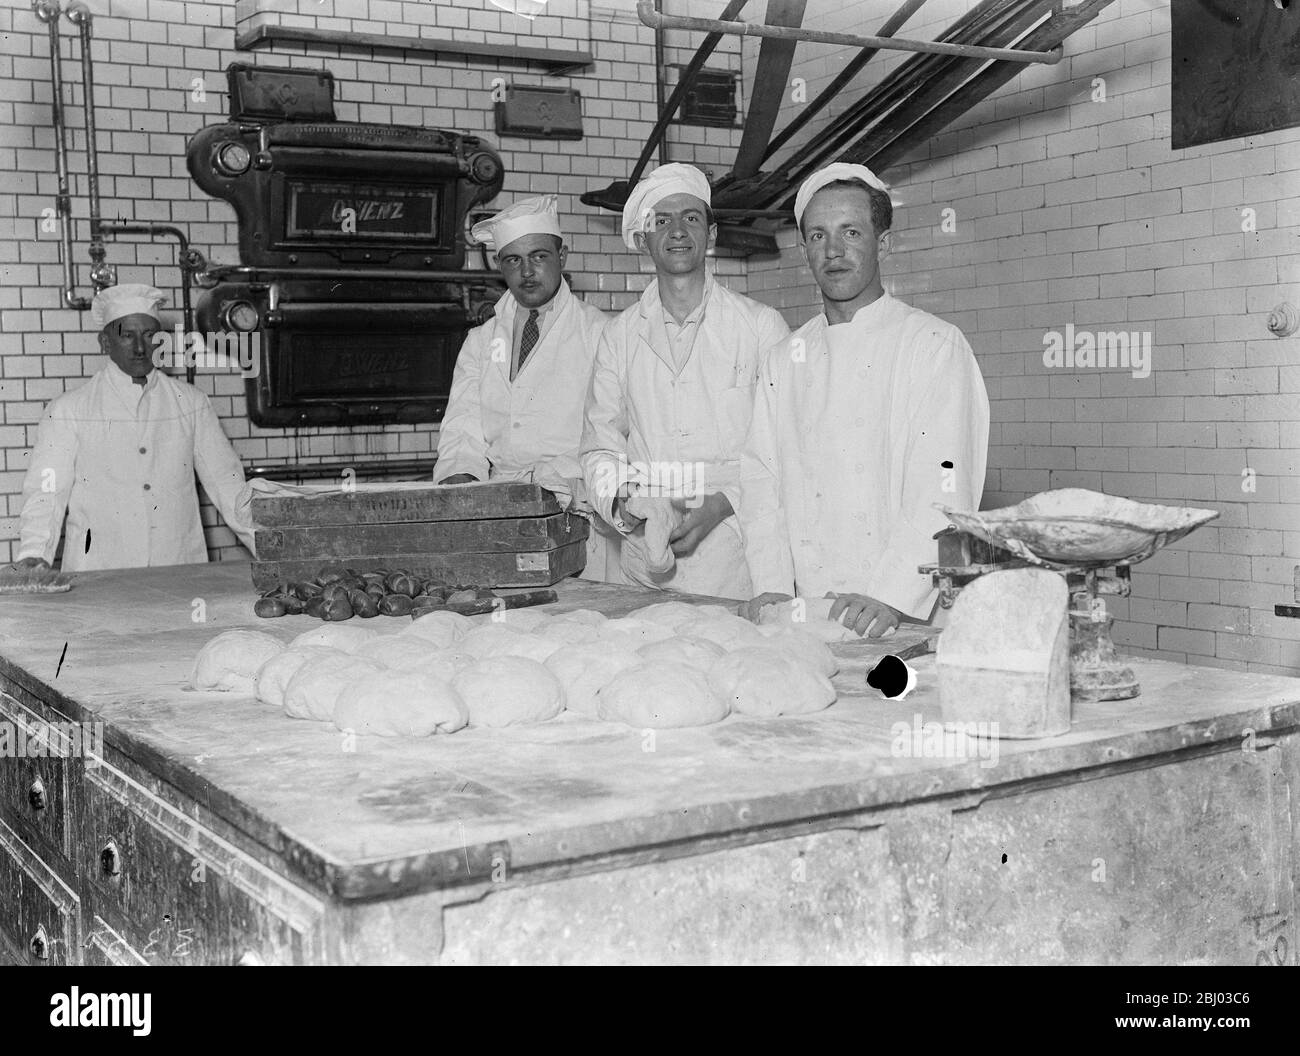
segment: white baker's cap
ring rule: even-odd
[[[147,284],[129,283],[109,287],[99,292],[94,296],[91,307],[92,318],[97,328],[101,329],[116,320],[132,314],[148,314],[161,323],[158,307],[167,298],[163,292]]]
[[[635,251],[637,247],[634,238],[634,233],[647,231],[647,220],[659,202],[673,194],[684,193],[700,198],[706,205],[711,204],[711,189],[707,178],[701,170],[689,164],[670,163],[658,167],[643,177],[631,191],[623,209],[622,220],[622,236],[628,248]]]
[[[558,214],[558,198],[554,193],[521,200],[485,220],[476,223],[471,230],[471,235],[476,242],[486,245],[490,249],[498,251],[524,235],[537,233],[554,235],[562,238]]]
[[[803,214],[815,193],[830,183],[843,180],[859,180],[878,190],[888,193],[889,187],[867,167],[859,164],[835,162],[817,171],[808,177],[801,185],[797,193],[794,206],[794,212],[796,223],[801,225]]]

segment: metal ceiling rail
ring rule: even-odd
[[[778,39],[832,44],[858,48],[887,49],[997,61],[1006,61],[1054,65],[1061,61],[1062,49],[1057,47],[1049,51],[1036,51],[875,36],[862,36],[789,27],[664,15],[655,11],[651,0],[637,0],[638,19],[646,26],[657,29],[676,29],[727,35],[770,37]]]

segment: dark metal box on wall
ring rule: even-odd
[[[252,506],[257,556],[251,567],[254,586],[263,591],[283,582],[313,578],[325,565],[341,565],[359,570],[402,569],[452,585],[500,587],[546,587],[584,568],[589,525],[582,516],[564,511],[552,493],[530,482],[510,482],[447,486],[428,484],[297,487],[253,495]]]
[[[504,87],[504,98],[495,103],[495,127],[498,135],[531,138],[578,140],[583,138],[582,114],[580,93],[576,89],[527,87],[508,85]]]

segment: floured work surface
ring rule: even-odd
[[[693,841],[1078,771],[1220,742],[1240,742],[1246,726],[1259,733],[1300,725],[1300,680],[1134,659],[1143,694],[1135,700],[1077,705],[1070,734],[1042,741],[997,742],[998,757],[928,758],[920,731],[940,719],[933,655],[912,659],[920,684],[906,699],[889,701],[865,685],[865,674],[879,656],[916,644],[915,630],[880,643],[833,646],[841,662],[837,703],[815,715],[766,719],[733,716],[714,726],[651,732],[588,720],[570,713],[540,726],[472,730],[419,740],[357,738],[355,752],[344,752],[343,735],[327,724],[294,720],[245,696],[183,691],[194,655],[215,633],[246,626],[288,639],[319,622],[303,616],[260,621],[252,615],[245,564],[231,564],[80,574],[69,594],[0,599],[0,671],[75,720],[104,719],[107,743],[261,844],[290,876],[342,898],[376,897],[486,880],[496,860],[516,870],[563,868],[578,859],[649,852],[658,845]],[[549,611],[589,607],[618,616],[667,596],[656,592],[569,579],[556,586],[561,598]],[[363,624],[396,633],[408,621],[380,616]],[[900,751],[899,730],[911,732]]]

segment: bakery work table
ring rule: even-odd
[[[1143,692],[1136,700],[1075,705],[1072,731],[1056,739],[984,743],[984,754],[934,754],[923,724],[940,719],[932,656],[913,659],[920,685],[903,700],[886,700],[864,683],[875,659],[913,639],[837,646],[839,702],[817,715],[763,719],[735,716],[710,727],[645,732],[565,714],[551,723],[417,739],[349,738],[327,724],[294,720],[246,696],[183,689],[195,653],[217,632],[245,626],[288,639],[317,623],[307,616],[257,620],[247,565],[235,564],[80,574],[69,594],[0,598],[0,720],[29,734],[48,722],[103,723],[103,759],[8,753],[0,763],[0,957],[21,963],[417,963],[625,961],[1295,963],[1295,883],[1300,871],[1300,680],[1134,659]],[[650,591],[567,579],[551,612],[588,607],[619,616],[664,596]],[[407,622],[381,616],[365,625],[395,631]]]

